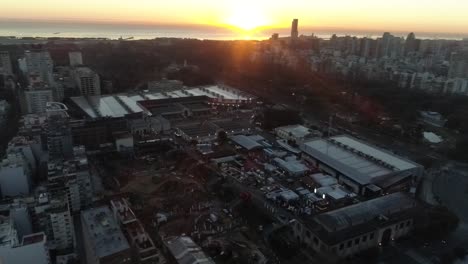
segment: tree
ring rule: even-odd
[[[223,145],[227,143],[228,139],[227,133],[226,132],[221,130],[217,134],[217,140],[219,145]]]

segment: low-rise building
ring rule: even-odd
[[[367,249],[387,244],[394,240],[404,236],[411,232],[414,226],[414,220],[417,213],[418,204],[414,199],[403,193],[395,193],[321,214],[310,220],[301,221],[297,220],[292,223],[293,232],[297,239],[318,253],[331,259],[336,258],[342,259],[356,254]]]
[[[308,138],[312,137],[315,134],[310,131],[310,129],[301,125],[289,125],[291,126],[286,126],[275,128],[275,132],[277,136],[283,139],[289,140],[299,144]]]
[[[182,264],[213,264],[215,263],[212,259],[205,255],[205,254],[202,250],[190,237],[186,236],[182,236],[178,237],[174,237],[166,239],[163,242],[175,263]]]

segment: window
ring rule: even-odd
[[[310,238],[311,236],[311,234],[309,230],[307,230],[306,233],[307,238]]]
[[[371,233],[369,238],[370,240],[374,239],[374,233]]]
[[[342,249],[343,251],[344,245],[342,242],[339,246],[339,250],[341,251]]]
[[[359,244],[359,240],[361,239],[357,238],[355,240],[355,245],[358,245]]]
[[[367,241],[367,235],[365,235],[362,237],[362,241],[365,242]]]
[[[407,227],[411,225],[411,221],[407,221],[406,224]]]
[[[316,236],[315,238],[314,236],[313,240],[316,245],[318,245],[319,242]]]
[[[350,248],[352,244],[352,241],[351,240],[347,242],[347,248]]]
[[[399,227],[401,230],[404,226],[404,223],[400,223]]]

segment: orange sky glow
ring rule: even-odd
[[[278,0],[239,0],[235,1],[219,0],[172,0],[168,1],[154,0],[60,0],[2,0],[2,6],[0,12],[0,19],[29,20],[66,20],[92,22],[163,24],[185,24],[220,26],[236,28],[241,31],[252,31],[258,28],[286,28],[290,26],[292,18],[299,18],[301,29],[310,28],[322,28],[358,30],[416,31],[429,32],[468,33],[468,19],[466,14],[468,10],[468,1],[452,0],[438,1],[416,0],[396,0],[390,1],[368,0],[292,0],[288,1]]]

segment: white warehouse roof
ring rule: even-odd
[[[373,179],[393,173],[422,168],[420,165],[368,144],[345,135],[332,137],[328,139],[319,139],[310,141],[303,143],[300,147],[302,151],[330,167],[351,178],[361,184],[366,184],[371,183]]]

